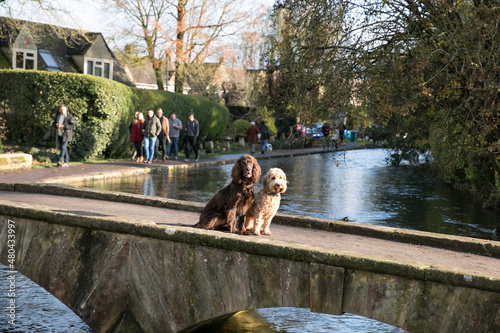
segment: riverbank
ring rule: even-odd
[[[193,159],[187,163],[184,159],[169,159],[164,162],[150,163],[152,164],[137,163],[131,160],[116,161],[97,163],[84,163],[72,164],[68,167],[63,168],[59,167],[30,169],[6,171],[0,172],[0,183],[55,183],[74,180],[109,178],[137,174],[144,174],[169,170],[202,166],[219,165],[230,163],[234,163],[237,159],[248,152],[238,152],[233,154],[201,156],[198,162]],[[324,153],[332,150],[326,150],[320,147],[274,151],[263,154],[259,153],[253,155],[258,159],[265,159]],[[354,142],[349,142],[344,145],[339,147],[336,151],[356,149],[364,149],[375,147],[374,145],[365,145]]]

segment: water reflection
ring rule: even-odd
[[[393,167],[387,164],[388,151],[383,149],[372,149],[263,160],[258,161],[264,173],[272,167],[279,167],[286,172],[289,183],[287,192],[283,195],[279,212],[332,219],[340,219],[347,217],[352,221],[362,223],[489,239],[498,239],[492,234],[492,230],[497,227],[500,220],[500,212],[482,208],[481,203],[473,200],[469,195],[455,191],[451,186],[426,177],[410,166]],[[162,174],[128,177],[117,180],[104,180],[86,183],[85,186],[109,190],[157,196],[206,203],[220,189],[229,183],[232,164],[200,168],[180,169]]]
[[[301,333],[305,332],[326,333],[332,332],[341,333],[403,333],[407,331],[381,322],[351,314],[345,314],[341,316],[336,316],[311,312],[309,309],[301,308],[281,307],[283,308],[267,308],[254,311],[241,311],[228,318],[189,332],[194,333],[253,333],[257,332],[262,333]]]

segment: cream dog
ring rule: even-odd
[[[280,168],[271,168],[266,174],[263,179],[263,187],[256,193],[254,201],[247,212],[247,216],[245,228],[246,229],[245,233],[253,232],[253,234],[258,235],[262,233],[266,235],[271,235],[270,228],[271,221],[277,212],[280,204],[281,194],[285,192],[287,188],[286,174]]]

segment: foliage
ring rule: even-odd
[[[49,149],[42,148],[42,149],[34,147],[30,147],[28,150],[28,154],[31,154],[34,160],[38,161],[38,162],[47,164],[48,163],[53,163],[57,162],[58,158],[59,153],[60,155],[60,150],[56,148],[47,148]]]
[[[456,1],[362,0],[351,2],[316,0],[280,0],[275,7],[275,26],[278,31],[268,57],[268,72],[273,82],[268,90],[269,105],[281,114],[289,114],[300,117],[299,122],[307,123],[333,110],[349,116],[352,126],[372,124],[386,125],[395,163],[403,159],[417,163],[424,155],[444,179],[475,194],[488,205],[500,207],[500,91],[497,86],[500,81],[500,8],[497,1]]]
[[[246,120],[242,119],[238,119],[233,122],[230,127],[230,133],[235,136],[245,136],[245,138],[247,134],[247,130],[250,126],[250,122]]]
[[[252,115],[255,114],[256,110],[255,108],[242,106],[228,105],[227,106],[227,107],[230,113],[231,118],[234,119],[245,119],[249,120],[252,119]]]
[[[364,8],[372,21],[366,35],[378,31],[377,40],[369,40],[359,54],[364,70],[358,74],[363,78],[364,90],[374,119],[391,127],[392,131],[401,135],[393,138],[392,145],[398,156],[415,162],[419,155],[431,151],[434,158],[434,166],[447,181],[476,194],[489,205],[499,207],[500,197],[500,91],[497,86],[500,79],[500,36],[497,32],[500,24],[500,8],[492,1],[460,2],[456,1],[438,2],[423,1],[417,7],[413,1],[384,1],[384,3],[366,2]]]
[[[300,123],[313,123],[320,119],[328,119],[332,121],[342,116],[347,112],[346,108],[351,102],[351,92],[354,77],[349,60],[342,44],[347,36],[343,28],[347,2],[324,0],[309,1],[303,0],[278,1],[275,7],[274,19],[275,35],[271,37],[268,60],[268,107],[275,110],[280,114],[297,118]]]
[[[229,30],[238,30],[244,22],[248,23],[249,14],[242,10],[240,0],[146,0],[142,1],[130,0],[117,1],[113,0],[104,0],[108,5],[109,11],[128,18],[124,27],[123,20],[118,20],[114,23],[120,26],[126,36],[130,37],[140,55],[148,58],[154,69],[159,90],[163,90],[162,73],[166,64],[167,70],[175,71],[175,91],[182,94],[185,82],[193,86],[198,92],[202,89],[201,84],[210,83],[211,79],[205,70],[199,71],[206,63],[205,59],[220,59],[230,54],[229,42],[223,43],[224,38],[229,34],[235,34]]]
[[[0,147],[2,144],[2,140],[5,140],[6,138],[6,134],[8,130],[7,129],[5,120],[0,116]]]
[[[238,106],[228,106],[230,113],[231,117],[238,119],[243,119],[248,121],[246,122],[255,121],[258,127],[261,121],[265,121],[268,128],[269,128],[270,134],[277,135],[277,129],[275,124],[275,120],[272,112],[265,107],[261,108],[254,108]]]
[[[184,125],[188,119],[188,114],[192,111],[200,126],[200,133],[198,141],[214,141],[219,139],[224,133],[229,120],[229,110],[223,106],[206,98],[202,98],[190,96],[163,91],[156,91],[135,89],[135,98],[137,102],[136,109],[143,112],[149,109],[153,109],[162,108],[165,116],[169,116],[172,112],[176,113],[177,118],[179,118]],[[184,134],[181,130],[181,139]]]
[[[84,75],[61,73],[49,73],[38,71],[1,71],[0,90],[0,99],[4,101],[3,110],[9,131],[8,140],[12,142],[29,143],[38,143],[44,134],[53,132],[51,126],[54,117],[61,103],[66,105],[75,118],[76,126],[74,133],[74,139],[70,145],[73,157],[77,159],[99,157],[107,146],[111,143],[112,135],[122,116],[130,114],[130,110],[121,109],[124,100],[132,97],[130,93],[126,95],[120,94],[120,84],[110,80]]]
[[[114,157],[121,157],[130,150],[129,125],[136,110],[144,112],[150,108],[154,109],[161,107],[167,115],[171,111],[175,111],[185,121],[189,112],[193,112],[200,123],[200,140],[215,140],[222,136],[229,120],[228,109],[207,99],[181,95],[160,91],[149,91],[131,88],[116,82],[98,77],[78,74],[35,71],[0,71],[0,113],[5,120],[8,131],[6,135],[9,142],[36,145],[55,142],[49,138],[55,133],[51,126],[60,104],[65,104],[74,117],[76,125],[69,151],[72,159],[93,159],[105,156]]]

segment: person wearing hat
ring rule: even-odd
[[[258,134],[260,133],[259,128],[254,124],[256,123],[252,121],[250,124],[252,125],[247,129],[247,135],[251,150],[251,154],[254,154],[255,152],[255,146],[258,142]]]

